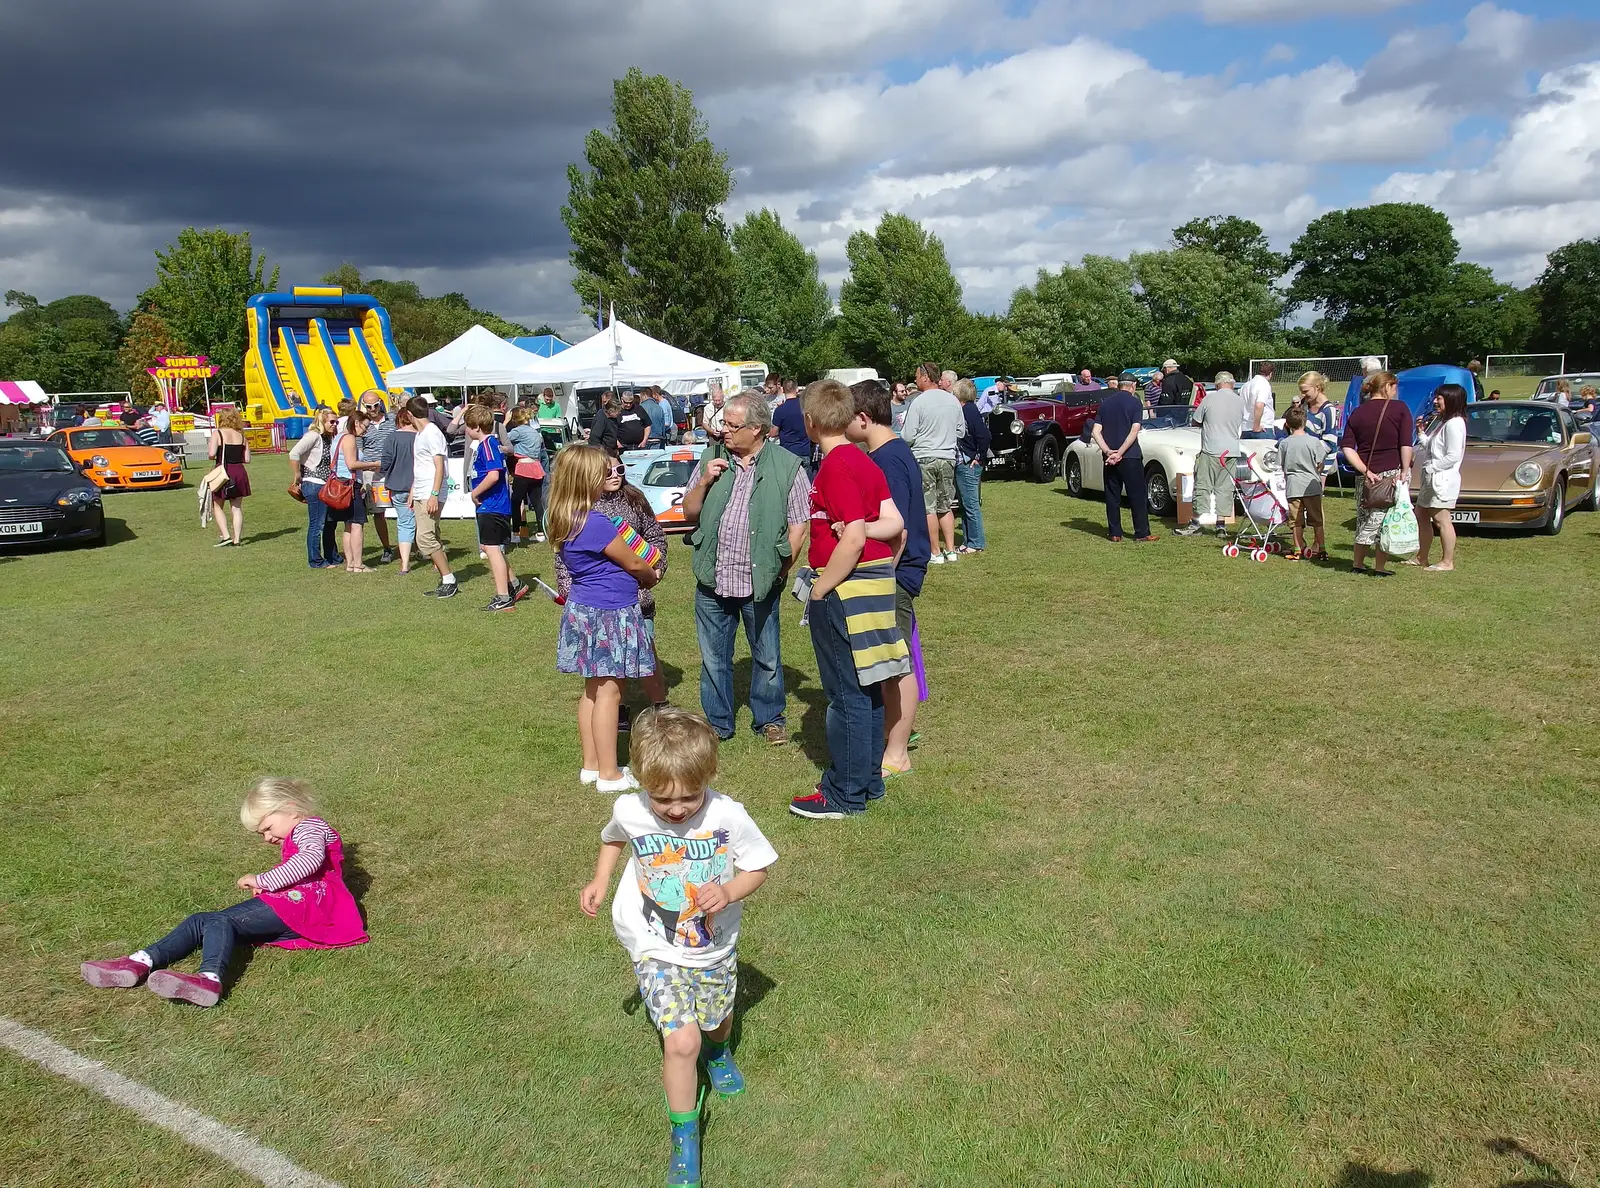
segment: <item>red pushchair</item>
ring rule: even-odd
[[[1222,548],[1225,556],[1235,558],[1247,551],[1251,560],[1264,563],[1269,556],[1283,553],[1283,545],[1274,536],[1288,521],[1287,497],[1281,470],[1268,470],[1262,465],[1261,454],[1242,454],[1230,460],[1224,457],[1223,464],[1228,466],[1236,497],[1245,512],[1234,539]]]

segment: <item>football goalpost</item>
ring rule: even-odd
[[[1541,378],[1552,375],[1559,375],[1565,372],[1565,353],[1547,353],[1543,354],[1490,354],[1485,357],[1484,379],[1509,376]]]
[[[1249,360],[1247,378],[1260,374],[1265,364],[1272,365],[1274,372],[1271,379],[1277,411],[1281,415],[1297,395],[1300,375],[1312,371],[1318,372],[1326,378],[1328,399],[1337,406],[1342,406],[1350,381],[1364,375],[1373,361],[1378,365],[1373,370],[1387,370],[1389,357],[1383,354],[1335,357],[1305,357]]]

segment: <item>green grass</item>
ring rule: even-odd
[[[706,1185],[1450,1185],[1593,1184],[1600,1173],[1600,890],[1594,582],[1600,516],[1574,515],[1562,537],[1467,536],[1454,576],[1406,572],[1384,583],[1309,564],[1226,562],[1210,541],[1108,546],[1099,507],[1047,487],[1000,481],[986,487],[991,551],[933,572],[920,607],[933,687],[916,771],[862,821],[808,824],[783,811],[815,779],[823,705],[805,633],[786,610],[784,645],[796,747],[774,752],[742,731],[724,750],[719,787],[747,803],[782,857],[746,915],[739,1054],[752,1091],[710,1114]],[[193,491],[113,498],[112,546],[0,560],[4,762],[0,766],[0,1010],[349,1184],[655,1184],[666,1151],[658,1050],[608,923],[577,912],[607,802],[575,781],[574,680],[554,673],[555,608],[533,600],[508,617],[480,614],[489,581],[454,527],[466,592],[442,606],[420,597],[426,578],[307,571],[298,508],[281,494],[277,458],[257,461],[243,550],[217,552],[193,520]],[[236,821],[242,789],[267,771],[312,777],[366,874],[371,945],[338,953],[259,953],[223,1007],[207,1013],[83,986],[76,963],[146,943],[189,911],[233,902],[233,879],[271,861]],[[234,1183],[227,1168],[0,1051],[0,1183]],[[676,702],[698,703],[686,550],[675,544],[658,631]],[[1349,556],[1349,503],[1333,498],[1332,548]],[[548,554],[530,549],[517,565],[549,575]]]

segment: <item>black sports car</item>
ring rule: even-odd
[[[104,543],[106,529],[100,490],[80,472],[64,449],[55,442],[0,437],[0,546],[29,543],[84,540],[97,544]]]

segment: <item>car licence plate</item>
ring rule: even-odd
[[[0,524],[0,534],[9,536],[16,535],[41,534],[43,530],[42,522],[35,521],[7,524]]]
[[[1480,512],[1476,510],[1451,510],[1451,521],[1455,523],[1475,524],[1480,523]]]
[[[131,474],[134,479],[152,479],[161,477],[161,472],[157,470],[147,470],[143,471],[136,471]]]

